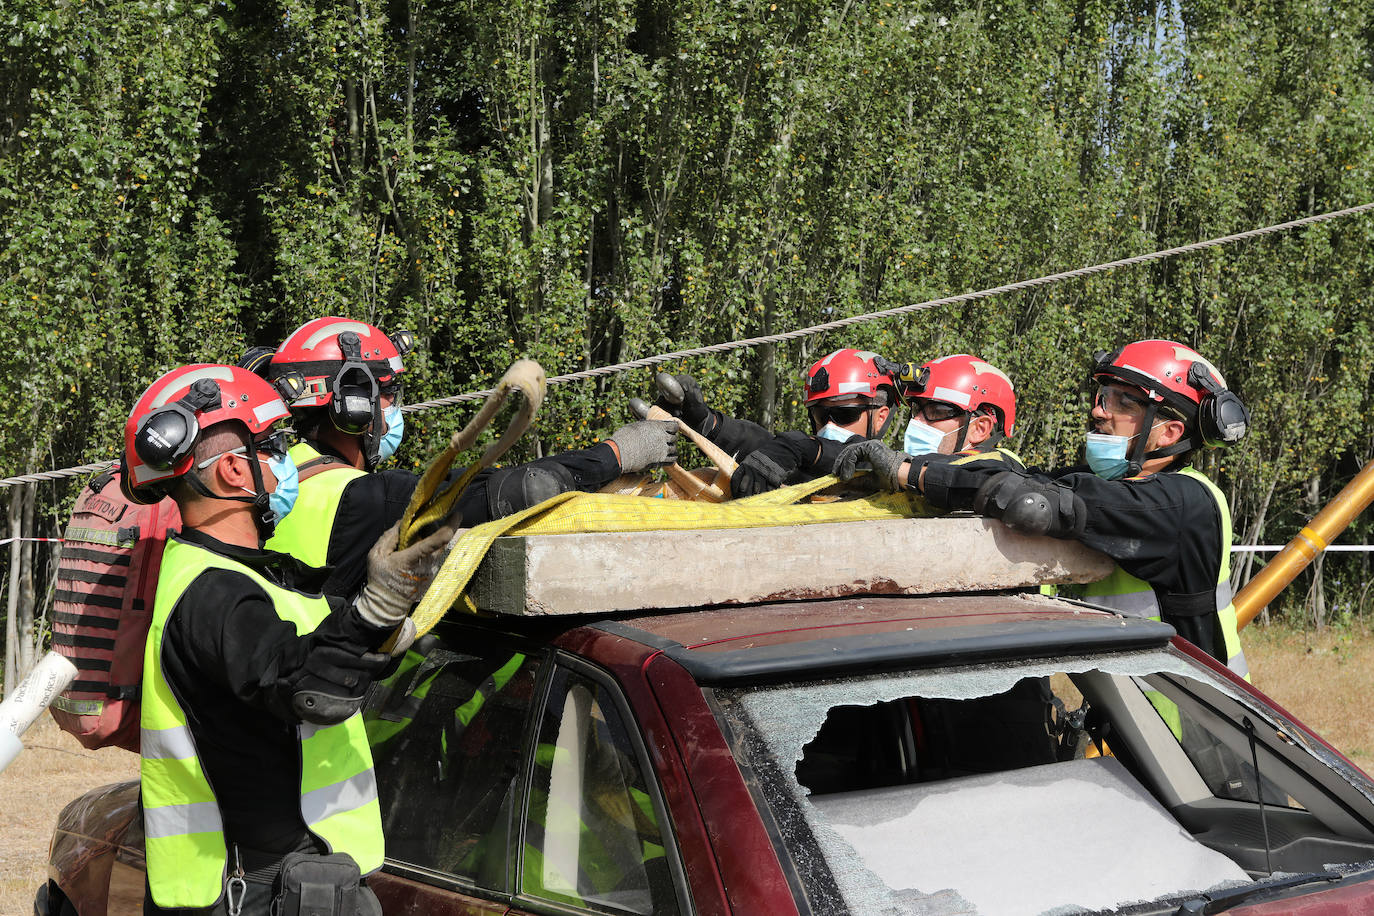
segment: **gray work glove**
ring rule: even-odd
[[[655,377],[661,392],[654,405],[663,409],[675,417],[679,417],[693,429],[705,433],[707,422],[711,414],[698,383],[690,374],[671,375],[665,372],[661,372]]]
[[[403,550],[397,550],[399,527],[399,522],[387,530],[369,551],[367,580],[354,604],[365,621],[379,627],[397,627],[405,621],[410,611],[432,579],[436,570],[438,554],[453,536],[455,528],[446,525]]]
[[[834,474],[842,480],[850,479],[856,475],[860,463],[867,463],[872,469],[877,482],[885,490],[895,492],[904,489],[897,476],[902,464],[908,457],[905,453],[894,450],[876,440],[867,440],[846,446],[837,457]]]
[[[676,420],[642,420],[620,427],[607,440],[614,442],[620,456],[621,472],[633,472],[676,462],[678,425]]]

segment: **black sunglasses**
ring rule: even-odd
[[[874,409],[874,405],[860,405],[856,406],[837,406],[824,409],[821,413],[821,419],[830,421],[840,426],[846,426],[859,420],[865,413]]]

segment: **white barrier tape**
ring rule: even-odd
[[[12,537],[0,539],[0,547],[15,542],[53,542],[60,543],[66,540],[62,538],[42,537]]]
[[[1288,545],[1236,545],[1231,547],[1231,552],[1236,553],[1241,552],[1264,553],[1282,551]],[[1374,545],[1327,545],[1322,552],[1363,552],[1374,551]]]

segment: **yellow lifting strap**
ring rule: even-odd
[[[427,633],[460,599],[470,613],[477,609],[464,591],[495,538],[502,536],[666,530],[718,529],[798,525],[927,516],[933,514],[921,497],[905,494],[878,493],[859,499],[819,503],[797,503],[810,495],[839,482],[833,475],[747,498],[721,503],[668,500],[616,494],[566,492],[523,511],[462,531],[452,544],[448,556],[412,615],[419,636]]]
[[[471,421],[451,438],[449,446],[433,459],[419,481],[400,522],[398,549],[404,549],[416,540],[422,527],[446,518],[459,497],[479,472],[488,467],[517,441],[531,423],[543,400],[547,388],[544,369],[534,360],[521,359],[511,365]],[[518,413],[504,433],[454,482],[440,489],[456,457],[471,447],[505,401],[516,391],[523,396]]]

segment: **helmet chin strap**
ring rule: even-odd
[[[380,459],[379,451],[381,442],[386,432],[386,424],[380,404],[380,399],[374,399],[372,423],[367,432],[360,435],[360,443],[362,447],[364,462],[364,469],[369,472],[374,470]]]
[[[252,506],[252,517],[261,542],[268,540],[274,532],[276,519],[270,507],[270,495],[265,488],[259,460],[253,460],[249,463],[256,493],[243,488],[254,495],[246,496],[220,495],[211,491],[197,473],[189,473],[184,476],[192,490],[202,497],[218,500],[246,503]]]
[[[1182,439],[1172,445],[1146,452],[1145,448],[1150,434],[1155,426],[1154,420],[1158,412],[1158,405],[1152,402],[1147,406],[1142,423],[1143,430],[1135,436],[1136,442],[1133,448],[1126,476],[1136,477],[1142,470],[1145,461],[1178,455],[1190,450],[1194,446],[1189,439]]]

